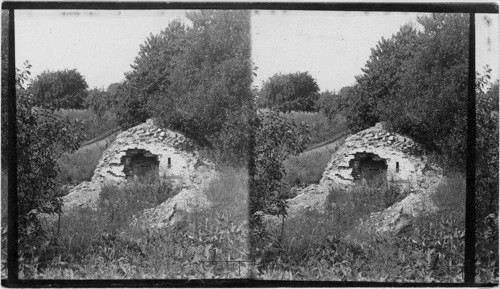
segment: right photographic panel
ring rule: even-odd
[[[420,283],[463,283],[465,279],[467,171],[471,168],[466,154],[471,145],[467,140],[469,83],[470,13],[349,12],[338,11],[254,10],[251,17],[252,55],[254,66],[253,92],[256,99],[255,139],[250,188],[251,258],[258,264],[253,277],[266,280],[351,281]],[[499,63],[498,14],[476,14],[474,18],[476,83],[475,228],[476,283],[498,284],[498,156]]]

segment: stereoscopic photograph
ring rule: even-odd
[[[435,283],[450,284],[498,284],[499,58],[499,6],[488,6],[491,13],[474,13],[469,10],[406,9],[402,12],[392,9],[332,9],[270,9],[248,6],[241,9],[196,9],[100,8],[2,9],[2,115],[1,234],[2,281],[43,280],[117,280],[121,282],[143,280],[220,280],[221,284],[288,284],[267,282],[308,281],[407,284]]]

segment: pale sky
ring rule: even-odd
[[[259,85],[266,79],[279,72],[283,73],[307,71],[316,79],[321,90],[337,90],[355,82],[355,76],[359,75],[370,54],[370,48],[374,47],[383,36],[387,38],[398,31],[400,26],[409,21],[415,22],[417,13],[378,12],[374,13],[321,11],[252,11],[252,59],[258,68],[254,84]],[[19,68],[26,59],[32,63],[32,76],[37,75],[46,70],[77,69],[85,78],[90,88],[105,88],[110,84],[124,79],[124,73],[131,70],[130,66],[138,53],[139,47],[151,33],[157,34],[167,26],[169,22],[175,19],[182,19],[186,22],[183,10],[120,11],[74,10],[16,10],[16,64]],[[499,64],[498,52],[499,50],[498,15],[487,15],[491,26],[486,25],[483,15],[476,15],[476,38],[477,60],[476,67],[479,72],[486,63],[493,68],[492,78],[498,78]]]

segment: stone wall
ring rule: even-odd
[[[127,157],[127,152],[134,150],[142,150],[156,156],[159,162],[159,176],[175,176],[184,179],[189,179],[195,169],[195,165],[198,161],[199,157],[197,152],[192,148],[193,144],[182,135],[178,133],[168,130],[163,130],[154,125],[153,120],[148,120],[147,122],[129,129],[117,135],[116,139],[104,153],[94,173],[93,179],[100,179],[120,182],[126,180],[125,164],[122,160]]]
[[[406,189],[413,191],[428,191],[430,187],[434,187],[441,181],[442,170],[437,166],[430,163],[423,150],[422,147],[409,138],[398,134],[387,131],[380,122],[374,127],[370,128],[357,133],[346,138],[345,143],[334,153],[323,174],[320,184],[325,187],[329,187],[335,184],[350,186],[354,185],[355,177],[355,172],[353,172],[356,157],[361,154],[367,154],[376,155],[379,159],[383,159],[387,166],[387,177],[388,181]]]

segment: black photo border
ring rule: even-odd
[[[475,176],[476,121],[475,86],[475,13],[499,13],[498,2],[410,3],[401,2],[397,3],[349,3],[345,2],[331,3],[318,2],[308,3],[254,2],[250,3],[236,2],[60,2],[19,2],[7,1],[2,3],[2,10],[9,10],[8,83],[8,144],[9,152],[7,161],[9,166],[8,179],[8,278],[1,281],[2,285],[8,287],[165,287],[325,287],[466,287],[490,286],[492,285],[474,283],[475,271]],[[468,13],[470,17],[469,36],[469,55],[467,117],[466,191],[466,221],[465,242],[464,283],[417,283],[330,281],[295,281],[239,279],[189,280],[157,280],[153,279],[135,280],[22,280],[18,279],[17,240],[17,165],[16,140],[17,134],[16,123],[15,66],[15,38],[14,11],[27,9],[59,9],[70,10],[85,9],[108,10],[145,10],[168,9],[226,9],[249,10],[296,10],[341,11],[400,12]]]

